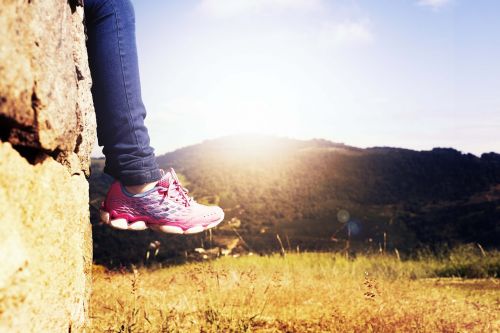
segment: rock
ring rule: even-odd
[[[49,156],[35,166],[31,165],[8,143],[0,143],[0,226],[0,318],[0,332],[68,332],[71,326],[71,332],[77,332],[84,327],[88,313],[92,257],[91,228],[89,221],[88,198],[88,183],[83,175],[70,175],[66,168]]]
[[[88,175],[89,156],[95,136],[95,120],[90,90],[91,80],[87,62],[83,21],[83,8],[76,3],[57,0],[43,1],[4,1],[0,2],[0,75],[0,126],[1,140],[10,142],[14,145],[29,147],[47,152],[74,170],[82,170]],[[70,166],[71,161],[77,161],[68,157],[73,153],[77,155],[80,165]]]
[[[83,332],[88,327],[92,256],[92,242],[88,200],[88,183],[85,176],[89,174],[89,157],[95,136],[95,118],[90,90],[91,83],[87,60],[81,1],[74,0],[20,1],[0,0],[0,244],[0,332]]]

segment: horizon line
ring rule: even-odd
[[[429,149],[418,149],[398,146],[378,145],[361,147],[327,139],[318,137],[305,139],[306,138],[299,138],[267,134],[243,133],[238,134],[231,134],[202,140],[195,143],[184,145],[165,152],[158,153],[156,148],[155,151],[156,158],[157,157],[173,153],[180,150],[199,145],[212,141],[223,140],[238,137],[256,137],[270,139],[278,139],[305,142],[317,140],[325,141],[329,143],[355,149],[367,150],[372,149],[391,149],[404,150],[418,152],[430,152],[437,149],[448,149],[456,151],[464,155],[472,155],[479,158],[486,154],[500,154],[500,152],[492,151],[484,151],[479,154],[468,151],[464,151],[452,146],[435,146]],[[90,157],[93,159],[101,159],[106,157],[102,152],[102,146],[97,146],[97,140],[93,151]],[[99,155],[95,154],[96,147],[99,149]]]

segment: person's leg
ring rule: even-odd
[[[88,40],[87,44],[89,61],[93,82],[92,92],[97,118],[97,128],[99,143],[104,146],[106,161],[105,171],[117,179],[111,186],[101,206],[100,213],[102,222],[119,229],[130,230],[143,230],[149,228],[167,233],[184,234],[198,233],[216,226],[224,219],[224,213],[220,207],[201,205],[188,195],[188,191],[182,186],[174,170],[164,172],[158,168],[153,150],[150,146],[148,132],[144,125],[145,109],[141,99],[138,65],[135,41],[135,25],[134,12],[130,0],[84,0]]]
[[[130,186],[136,185],[141,192],[144,184],[154,183],[161,178],[161,172],[156,162],[154,151],[150,144],[148,132],[144,124],[146,113],[141,97],[141,93],[137,54],[135,40],[135,20],[134,11],[130,0],[85,0],[84,5],[87,34],[87,45],[90,70],[93,82],[92,91],[97,121],[97,131],[99,145],[104,146],[103,152],[106,157],[105,171],[125,185]]]

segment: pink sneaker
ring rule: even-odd
[[[119,182],[115,181],[111,186],[104,201],[101,206],[100,215],[101,221],[117,229],[128,230],[144,230],[148,228],[166,233],[177,234],[191,234],[198,233],[216,226],[224,219],[224,211],[219,206],[207,206],[199,204],[191,197],[187,195],[188,191],[181,185],[174,170],[170,168],[170,171],[165,173],[154,189],[137,195],[128,194]]]

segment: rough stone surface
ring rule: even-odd
[[[82,170],[88,175],[89,155],[95,135],[95,121],[90,90],[91,81],[87,60],[83,22],[83,8],[75,1],[48,0],[42,1],[24,1],[0,0],[0,78],[0,139],[11,142],[13,145],[30,147],[47,152],[75,172]],[[79,158],[71,158],[74,153]],[[79,160],[79,165],[74,164]]]
[[[0,332],[77,332],[83,330],[88,314],[88,303],[90,287],[92,252],[88,205],[88,183],[83,175],[70,175],[66,168],[49,156],[35,166],[31,165],[8,143],[0,143],[0,220]]]
[[[95,119],[90,88],[91,83],[87,60],[81,1],[76,0],[64,1],[58,0],[30,1],[0,0],[0,307],[0,332],[83,332],[88,326],[92,255],[92,244],[88,205],[88,183],[85,177],[89,171],[89,158],[95,135]]]

